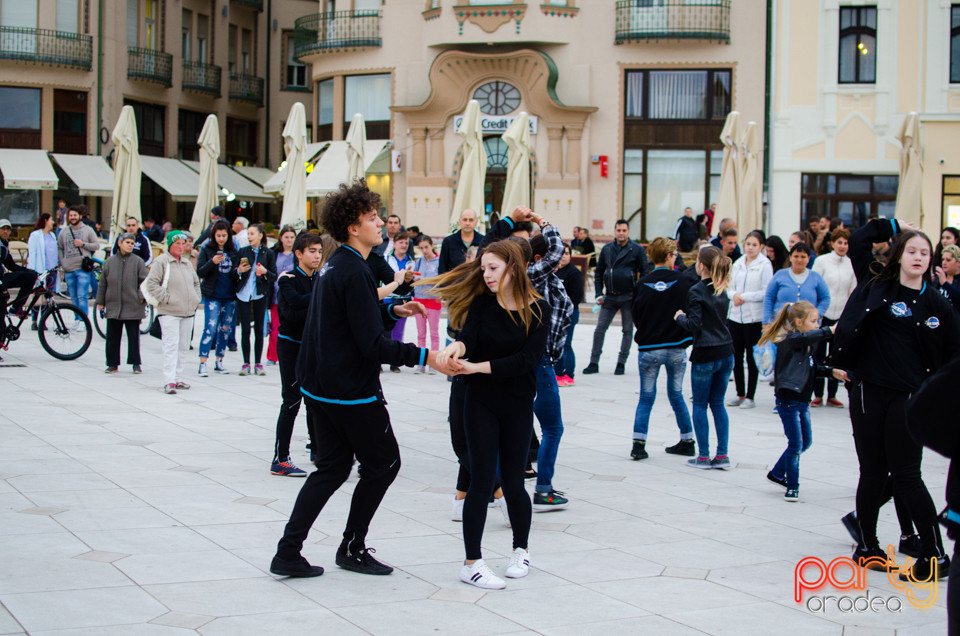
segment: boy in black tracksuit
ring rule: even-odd
[[[287,476],[304,477],[307,473],[294,465],[290,457],[290,443],[295,420],[300,408],[302,397],[296,373],[296,367],[302,339],[303,328],[314,287],[316,267],[323,258],[321,236],[311,233],[302,233],[294,242],[294,252],[297,264],[292,272],[286,272],[279,277],[277,302],[280,321],[277,349],[278,363],[281,377],[282,403],[277,422],[275,448],[271,469],[272,474]],[[308,410],[308,430],[311,441],[311,448],[315,454],[313,411]]]
[[[400,467],[399,449],[391,426],[379,380],[381,363],[410,366],[436,365],[436,352],[387,339],[383,333],[396,319],[426,312],[421,304],[413,302],[388,307],[379,303],[372,273],[364,260],[372,248],[381,242],[380,197],[361,182],[328,196],[321,217],[322,224],[341,245],[319,272],[306,317],[296,372],[308,411],[315,411],[316,471],[309,475],[299,494],[269,571],[284,576],[308,577],[323,574],[323,568],[311,565],[299,554],[310,529],[329,497],[345,482],[350,473],[354,455],[363,468],[353,494],[350,511],[335,562],[341,567],[364,574],[389,574],[393,569],[377,561],[365,547],[365,538],[371,520]]]

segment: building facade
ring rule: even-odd
[[[854,228],[872,217],[894,217],[901,145],[896,138],[908,113],[919,112],[924,167],[922,228],[932,236],[939,236],[942,226],[960,224],[960,159],[956,152],[960,138],[960,4],[927,0],[879,0],[862,2],[853,0],[775,0],[774,21],[770,187],[771,230],[784,236],[804,225],[811,215],[838,217]]]
[[[368,139],[389,139],[401,160],[400,171],[370,176],[375,186],[387,194],[388,207],[407,223],[437,236],[446,233],[457,184],[461,139],[455,133],[456,122],[471,98],[481,102],[487,155],[486,212],[498,212],[505,180],[507,152],[500,136],[511,118],[524,110],[532,116],[532,207],[568,232],[575,225],[590,228],[594,234],[611,236],[616,218],[628,218],[634,237],[647,239],[670,233],[686,206],[700,212],[716,200],[722,151],[719,135],[727,112],[738,109],[743,120],[764,125],[766,11],[762,7],[726,0],[669,0],[605,2],[546,0],[534,4],[517,0],[319,0],[311,13],[296,20],[295,57],[312,65],[314,140],[343,140],[354,112],[365,116]]]
[[[1,0],[0,5],[0,148],[44,149],[52,152],[110,157],[113,149],[110,134],[124,105],[132,105],[136,114],[141,155],[192,160],[198,159],[197,138],[208,114],[219,117],[222,164],[275,168],[283,158],[281,134],[286,114],[295,101],[312,102],[309,67],[291,56],[294,20],[317,5],[310,0]],[[85,202],[92,211],[109,214],[109,199],[82,196],[62,178],[56,191],[0,190],[0,217],[12,207],[50,212],[55,198],[65,197],[69,203]],[[169,219],[176,224],[188,222],[193,205],[188,196],[173,196],[147,175],[142,186],[142,215]],[[274,214],[271,209],[257,209],[260,218]],[[251,205],[238,200],[231,205]]]

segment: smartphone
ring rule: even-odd
[[[218,250],[216,254],[221,256],[224,255],[224,251],[222,250]]]
[[[240,264],[243,265],[249,265],[249,262],[247,257],[242,257],[240,260]]]

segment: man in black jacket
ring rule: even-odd
[[[293,248],[296,266],[293,270],[279,274],[277,301],[280,323],[277,341],[277,356],[281,379],[282,403],[277,422],[274,455],[271,467],[271,474],[294,477],[304,477],[308,474],[294,464],[290,456],[290,444],[295,421],[302,399],[296,373],[296,366],[301,344],[304,323],[314,287],[315,275],[322,259],[322,240],[319,235],[304,231],[296,238]],[[314,433],[313,411],[308,411],[308,431],[311,441],[311,449],[317,449],[313,439]]]
[[[442,242],[439,256],[438,273],[442,274],[465,262],[467,249],[472,246],[480,247],[484,239],[484,235],[476,231],[478,220],[476,212],[470,209],[463,209],[458,222],[460,229],[444,238]]]
[[[593,374],[599,371],[598,365],[606,332],[617,312],[621,313],[622,331],[621,346],[614,374],[623,376],[633,334],[633,325],[631,307],[634,295],[634,287],[638,279],[646,274],[648,269],[648,262],[645,248],[629,239],[629,225],[625,219],[619,219],[615,226],[615,241],[607,244],[602,248],[595,270],[595,280],[596,302],[601,306],[597,325],[595,330],[590,361],[587,367],[583,369],[582,374]]]
[[[130,216],[125,223],[125,232],[135,235],[135,244],[133,253],[141,258],[148,267],[153,260],[152,253],[152,249],[149,240],[140,229],[138,220]],[[111,254],[117,254],[119,251],[119,234],[112,249]]]
[[[699,233],[696,221],[693,217],[693,212],[692,208],[688,207],[684,211],[684,215],[678,219],[678,222],[674,232],[674,237],[681,252],[691,252],[699,237]]]
[[[296,373],[308,410],[315,413],[316,471],[306,478],[270,567],[272,573],[285,576],[306,577],[322,575],[323,568],[311,565],[299,554],[312,525],[329,498],[348,479],[355,456],[363,468],[353,494],[350,512],[336,559],[337,566],[359,573],[386,575],[393,570],[375,559],[364,544],[370,522],[400,467],[399,448],[391,426],[379,380],[380,364],[387,363],[412,367],[428,364],[446,373],[446,368],[436,366],[436,352],[387,339],[383,333],[397,319],[426,313],[421,303],[413,302],[388,307],[379,302],[373,277],[365,259],[373,247],[381,243],[380,197],[360,182],[327,197],[320,221],[334,239],[343,244],[320,270],[306,315]]]
[[[24,306],[35,284],[37,277],[37,273],[16,263],[13,258],[9,248],[9,238],[12,229],[12,225],[9,220],[3,218],[0,222],[0,310],[5,313],[6,303],[9,288],[19,288],[18,295],[10,306],[10,310],[17,311]]]

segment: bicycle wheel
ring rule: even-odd
[[[141,320],[139,328],[141,334],[143,335],[148,334],[156,318],[155,309],[152,305],[147,305],[145,313],[145,317]]]
[[[39,329],[38,334],[42,346],[47,353],[60,360],[71,360],[76,359],[83,355],[91,344],[93,331],[88,318],[80,309],[71,304],[52,304],[43,311],[39,320]]]
[[[106,338],[106,319],[94,305],[91,309],[93,317],[93,321],[92,321],[96,331],[101,338]]]

